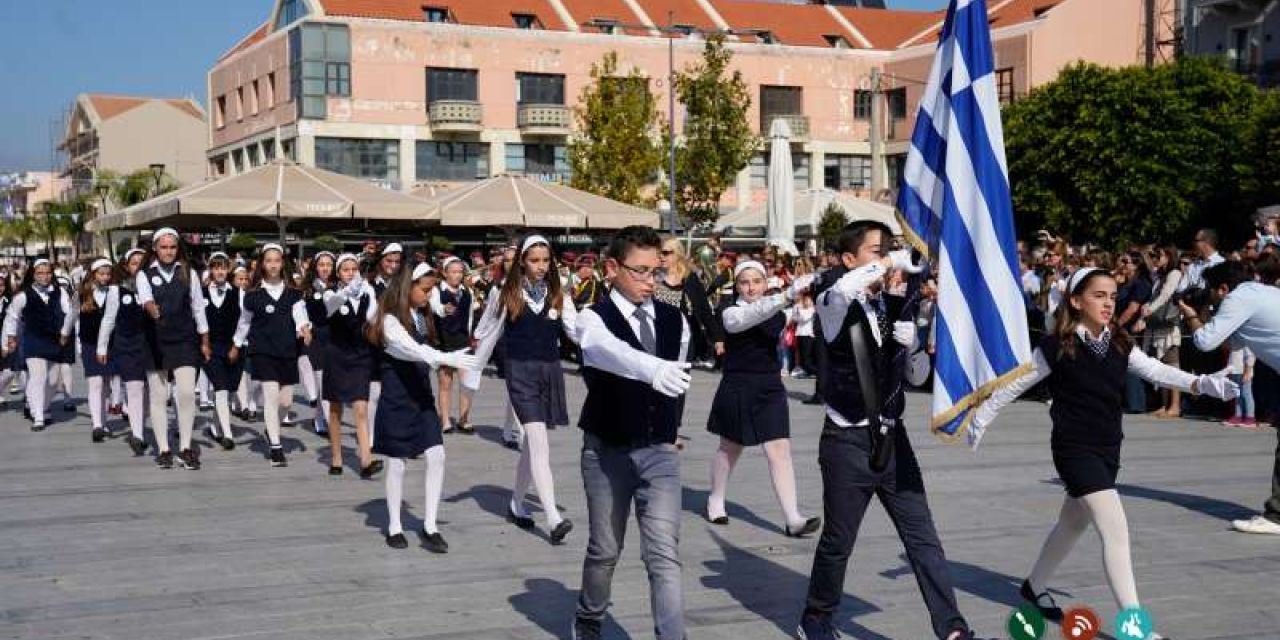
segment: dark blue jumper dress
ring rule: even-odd
[[[145,311],[133,290],[121,286],[119,291],[120,299],[110,345],[109,355],[117,374],[123,382],[145,381],[147,371],[153,368],[156,359],[152,351],[151,343],[145,333],[148,324]]]
[[[784,313],[779,312],[760,324],[740,333],[725,333],[724,372],[713,401],[707,425],[708,431],[743,446],[753,446],[772,440],[789,437],[789,417],[786,392],[780,376],[781,365],[777,355],[777,345],[786,324]]]
[[[319,372],[326,370],[326,356],[330,335],[329,323],[330,319],[323,301],[324,290],[315,290],[305,300],[306,310],[311,326],[312,339],[310,345],[303,345],[303,354],[307,356],[314,371]]]
[[[200,341],[191,304],[188,278],[190,274],[184,265],[180,264],[175,267],[175,273],[169,281],[165,281],[158,266],[152,266],[145,272],[150,281],[153,300],[160,309],[160,319],[152,319],[149,315],[145,316],[148,340],[155,356],[154,369],[162,371],[171,371],[184,367],[200,367],[203,359],[200,352]]]
[[[430,366],[422,362],[410,362],[394,358],[384,352],[380,354],[382,377],[382,389],[377,405],[374,428],[377,435],[372,449],[374,453],[396,458],[411,458],[421,454],[431,447],[443,445],[442,428],[430,382]],[[407,332],[420,344],[427,344],[427,337],[414,327],[408,327]]]
[[[240,307],[241,291],[233,285],[227,285],[221,306],[215,306],[210,292],[211,287],[205,287],[204,293],[212,356],[203,366],[204,373],[215,391],[236,391],[242,378],[244,362],[243,357],[237,358],[235,363],[229,362],[228,355],[233,345],[233,339],[240,317]]]
[[[2,353],[4,349],[0,348],[0,371],[10,370],[15,371],[20,370],[18,359],[18,350],[6,354]],[[0,323],[7,317],[11,303],[11,299],[8,295],[0,296]]]
[[[470,339],[469,322],[471,317],[472,295],[468,289],[462,286],[456,294],[444,285],[438,287],[441,306],[446,306],[451,304],[455,306],[454,312],[443,317],[432,314],[437,328],[437,341],[436,348],[442,351],[449,352],[464,350],[470,346]]]
[[[505,377],[509,399],[520,423],[542,422],[549,428],[569,424],[563,372],[560,363],[559,338],[563,327],[557,311],[553,319],[551,302],[548,297],[540,312],[534,313],[527,303],[524,310],[517,319],[511,321],[504,308],[504,336],[506,340],[506,366]],[[573,303],[566,298],[567,305]]]
[[[292,306],[301,300],[301,292],[286,286],[278,300],[272,298],[265,289],[256,289],[244,295],[244,310],[253,314],[250,325],[248,350],[251,358],[250,373],[254,380],[276,382],[282,385],[293,385],[299,382],[298,362],[299,355],[296,324],[292,315]]]
[[[108,345],[108,362],[104,364],[99,363],[97,359],[97,346],[102,321],[105,315],[105,300],[102,305],[98,305],[93,312],[81,312],[79,316],[79,341],[85,376],[89,377],[114,375],[116,373],[114,365],[110,358],[111,349]],[[111,295],[108,289],[108,297]]]
[[[25,306],[21,313],[22,325],[20,331],[21,351],[25,359],[42,359],[59,363],[62,353],[62,348],[60,342],[61,328],[66,317],[61,305],[64,293],[60,287],[51,287],[47,302],[30,287],[25,289]]]
[[[372,302],[370,296],[361,296],[359,303],[354,306],[349,300],[329,318],[329,340],[325,354],[326,367],[331,374],[323,377],[322,399],[332,402],[350,403],[369,400],[370,384],[376,364],[376,355],[365,335],[367,313]]]

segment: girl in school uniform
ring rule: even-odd
[[[337,286],[324,293],[323,300],[329,319],[329,340],[325,354],[326,366],[330,371],[343,374],[326,376],[322,382],[322,398],[329,403],[328,429],[331,447],[331,463],[329,474],[335,476],[343,474],[342,451],[342,425],[343,407],[349,405],[353,409],[359,459],[362,478],[369,479],[382,469],[382,462],[372,460],[369,406],[376,354],[366,336],[366,328],[377,318],[378,302],[373,288],[359,273],[359,257],[348,253],[340,255],[335,263]]]
[[[722,310],[720,319],[726,334],[722,378],[714,398],[708,422],[708,431],[721,437],[719,447],[710,465],[711,489],[705,515],[715,525],[729,524],[725,501],[730,475],[745,447],[761,445],[767,459],[774,489],[785,518],[784,532],[787,536],[798,537],[812,533],[821,527],[821,518],[802,516],[797,505],[795,477],[790,448],[788,400],[779,373],[781,365],[777,345],[787,322],[785,311],[812,282],[812,276],[800,276],[782,292],[766,296],[769,287],[765,267],[757,261],[749,260],[736,265],[734,272],[737,297],[733,304]]]
[[[120,298],[119,288],[113,284],[114,265],[108,259],[100,258],[92,261],[88,273],[81,284],[77,303],[73,308],[78,328],[79,343],[87,387],[87,401],[92,423],[91,440],[95,443],[102,443],[107,435],[104,424],[108,391],[106,382],[110,376],[115,375],[115,368],[110,359],[110,341],[118,314]]]
[[[403,247],[398,243],[393,242],[388,244],[382,249],[371,284],[376,301],[385,291],[389,284],[400,271],[403,263]],[[376,366],[376,357],[375,364],[372,369],[368,402],[368,424],[375,424],[377,405],[381,387],[381,367]],[[370,431],[371,442],[374,436],[374,432]]]
[[[327,417],[330,411],[329,402],[321,397],[320,393],[323,388],[323,377],[326,366],[325,356],[329,340],[329,315],[324,303],[324,295],[334,286],[336,255],[327,251],[321,251],[313,257],[303,279],[303,291],[308,319],[312,327],[312,342],[307,345],[299,361],[300,374],[310,403],[314,410],[313,429],[317,434],[328,434]]]
[[[245,295],[230,355],[238,359],[240,350],[246,348],[251,359],[250,376],[262,385],[264,422],[270,447],[269,459],[273,467],[285,467],[287,463],[280,437],[281,411],[287,411],[292,399],[293,386],[299,382],[298,360],[299,352],[297,338],[301,336],[304,346],[311,340],[310,327],[301,293],[287,276],[284,251],[280,244],[270,243],[263,247],[254,276],[255,288]]]
[[[130,434],[125,440],[135,456],[142,456],[146,451],[144,424],[146,405],[145,399],[147,372],[154,366],[155,356],[145,335],[146,313],[136,291],[136,275],[142,271],[148,257],[146,250],[136,249],[129,250],[117,266],[118,282],[118,303],[114,308],[108,307],[104,311],[102,332],[107,325],[111,327],[108,349],[109,360],[116,375],[124,387],[125,406],[123,410],[129,422]]]
[[[1046,380],[1053,400],[1050,411],[1052,424],[1051,447],[1054,465],[1067,492],[1057,521],[1027,579],[1021,584],[1021,597],[1037,606],[1047,619],[1060,622],[1064,615],[1047,590],[1049,579],[1091,523],[1100,535],[1108,584],[1122,611],[1140,606],[1131,563],[1128,524],[1114,483],[1120,468],[1121,425],[1126,374],[1133,373],[1156,385],[1232,400],[1239,388],[1223,373],[1196,376],[1159,362],[1136,347],[1132,338],[1114,321],[1118,283],[1106,270],[1089,267],[1077,270],[1066,282],[1066,299],[1057,307],[1055,328],[1033,353],[1033,371],[995,392],[977,411],[970,427],[970,440],[975,446],[1000,409],[1040,381]]]
[[[441,268],[444,277],[442,282],[431,291],[430,308],[434,316],[435,334],[433,338],[436,349],[445,352],[454,352],[468,349],[471,344],[472,318],[476,305],[474,294],[463,282],[465,266],[462,260],[451,256],[445,260]],[[441,366],[438,370],[439,402],[439,414],[444,422],[443,432],[448,433],[454,429],[451,410],[452,394],[457,371],[449,366]],[[459,417],[456,424],[459,432],[473,435],[474,429],[469,420],[472,401],[472,393],[459,383]]]
[[[16,351],[10,352],[0,343],[0,411],[8,408],[7,394],[9,385],[13,382],[19,370],[17,363],[18,359]],[[0,333],[7,317],[9,308],[13,298],[11,280],[7,273],[0,272]]]
[[[572,523],[561,516],[555,501],[554,484],[550,464],[548,429],[568,423],[563,374],[560,363],[559,340],[562,331],[576,340],[576,311],[571,299],[562,290],[553,264],[551,243],[544,236],[533,234],[525,238],[500,291],[491,297],[476,334],[481,343],[477,351],[477,361],[486,362],[499,338],[505,337],[505,378],[508,394],[517,419],[524,429],[508,517],[509,521],[526,530],[535,524],[524,507],[524,499],[531,482],[535,487],[545,515],[551,543],[560,544],[572,528]],[[473,390],[478,387],[481,372],[473,370],[464,375],[464,383]]]
[[[167,403],[170,396],[170,378],[176,390],[174,396],[179,434],[178,462],[184,469],[195,470],[200,468],[199,451],[192,441],[195,412],[195,382],[198,369],[211,353],[204,307],[204,298],[198,272],[188,262],[177,231],[171,228],[162,228],[152,234],[153,262],[136,276],[136,294],[148,316],[144,328],[154,359],[147,376],[151,428],[159,451],[156,461],[157,466],[164,469],[173,468],[173,457],[169,449]]]
[[[475,369],[476,358],[461,351],[441,352],[428,346],[435,338],[427,308],[437,280],[430,265],[423,263],[392,278],[381,299],[384,304],[369,332],[370,340],[378,350],[383,386],[375,428],[379,434],[373,452],[387,456],[389,466],[385,481],[386,499],[389,521],[386,543],[393,548],[402,549],[407,547],[400,516],[403,492],[402,482],[408,459],[423,456],[426,463],[424,521],[422,535],[425,548],[434,553],[446,553],[449,546],[437,529],[437,514],[442,490],[445,459],[440,415],[436,413],[430,381],[430,368]]]
[[[203,371],[213,393],[213,404],[216,416],[216,430],[211,426],[206,428],[205,435],[227,451],[235,448],[230,420],[231,415],[230,394],[239,387],[243,374],[243,366],[239,351],[233,343],[243,307],[243,295],[240,289],[229,281],[231,263],[226,253],[216,252],[210,256],[208,265],[209,281],[204,288],[205,310],[209,329],[211,356],[204,364]]]
[[[252,381],[245,371],[248,365],[248,354],[240,353],[239,358],[241,374],[236,389],[236,406],[231,414],[250,424],[258,419],[258,406],[257,399],[260,394],[260,385]],[[249,269],[242,261],[238,261],[232,272],[231,281],[241,299],[250,291],[252,282]]]
[[[50,370],[59,362],[66,333],[62,330],[71,317],[69,297],[53,281],[52,265],[47,259],[41,258],[34,261],[23,279],[23,289],[14,296],[5,319],[3,331],[6,353],[20,352],[27,369],[26,401],[32,418],[31,431],[43,431],[47,425],[49,382]]]
[[[76,361],[76,351],[77,341],[73,334],[75,327],[74,322],[75,310],[79,297],[70,277],[60,276],[54,279],[69,303],[70,312],[63,334],[66,339],[60,340],[61,352],[58,361],[50,371],[50,385],[56,390],[61,390],[63,397],[62,411],[69,413],[75,413],[75,404],[73,398],[73,367]]]

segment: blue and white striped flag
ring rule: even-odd
[[[975,448],[982,434],[968,431],[975,409],[997,389],[1029,371],[1031,359],[1025,310],[1021,290],[1009,183],[985,0],[951,0],[928,82],[919,108],[898,202],[907,239],[939,267],[938,302],[935,308],[936,354],[931,416],[931,430],[949,440],[966,434]]]

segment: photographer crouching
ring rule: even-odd
[[[1232,345],[1246,347],[1252,351],[1260,362],[1270,368],[1269,376],[1254,375],[1253,386],[1280,384],[1274,372],[1280,369],[1280,288],[1256,281],[1248,267],[1238,262],[1224,262],[1205,269],[1203,275],[1205,289],[1216,310],[1208,323],[1202,323],[1196,309],[1185,300],[1179,300],[1179,308],[1193,334],[1192,340],[1197,349],[1203,351],[1213,350],[1229,339]],[[1239,532],[1280,535],[1280,444],[1278,444],[1272,482],[1272,491],[1262,514],[1248,520],[1234,520],[1232,526]],[[1280,416],[1271,416],[1272,423],[1280,434],[1280,426],[1275,422]]]

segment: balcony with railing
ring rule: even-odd
[[[464,133],[479,132],[483,129],[483,111],[482,106],[478,101],[464,100],[435,100],[428,103],[428,117],[431,128],[435,131],[442,132],[460,132]]]
[[[520,104],[517,108],[517,126],[524,135],[568,136],[570,132],[570,110],[566,105],[544,104]]]
[[[779,119],[785,120],[791,132],[791,141],[796,142],[805,142],[809,140],[810,134],[810,121],[808,116],[798,114],[764,113],[761,120],[761,135],[767,137],[771,130],[773,121]]]

